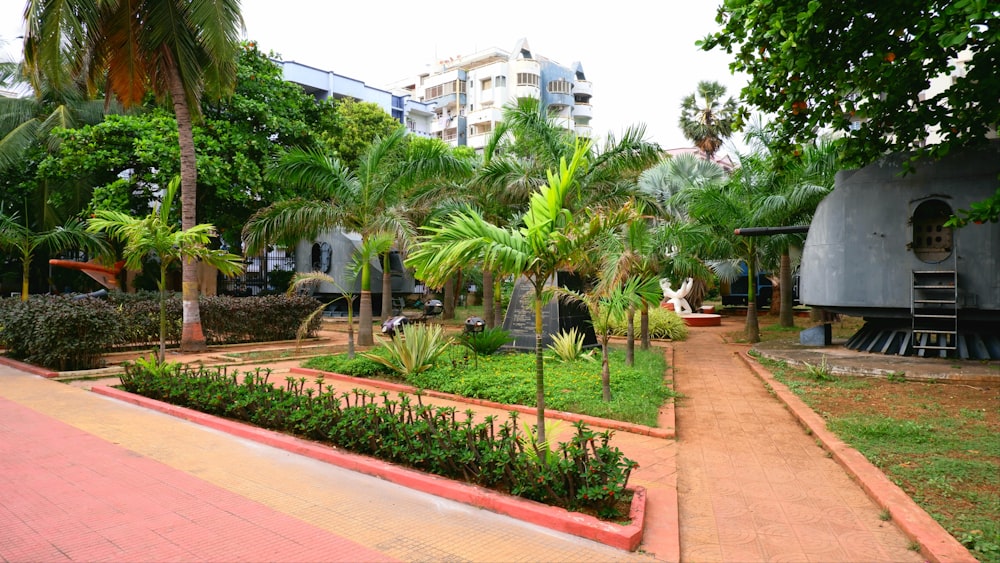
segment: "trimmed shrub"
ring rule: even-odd
[[[6,300],[14,303],[5,303],[0,312],[0,341],[5,347],[9,356],[20,360],[58,370],[92,369],[101,366],[100,355],[122,341],[123,336],[121,316],[113,305],[103,300],[91,298],[77,299],[61,296],[36,296],[24,302],[17,300]]]
[[[674,312],[660,307],[649,307],[649,332],[651,338],[668,339],[681,341],[687,339],[688,328],[681,317]],[[623,317],[619,319],[611,319],[611,331],[614,336],[626,336],[627,328],[627,320]],[[640,313],[637,309],[634,321],[637,339],[639,336]],[[595,320],[595,329],[600,334],[603,330],[599,322]]]
[[[582,422],[575,424],[576,432],[572,439],[552,448],[536,444],[519,430],[516,411],[509,414],[509,420],[498,425],[494,416],[478,424],[471,409],[460,416],[455,409],[423,405],[420,397],[401,394],[394,400],[387,391],[378,395],[362,390],[339,393],[317,378],[315,387],[307,387],[305,378],[288,377],[282,387],[269,382],[270,370],[247,372],[240,383],[239,372],[166,364],[146,360],[127,365],[121,386],[131,393],[331,444],[339,448],[454,479],[461,480],[571,510],[590,510],[605,518],[620,518],[628,477],[637,464],[609,444],[611,432],[594,433]]]

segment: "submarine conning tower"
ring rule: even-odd
[[[865,324],[848,342],[847,347],[875,353],[975,359],[1000,359],[1000,223],[971,224],[957,229],[944,224],[956,211],[992,196],[1000,185],[1000,142],[992,141],[984,147],[955,151],[938,161],[917,162],[915,171],[904,174],[903,164],[910,155],[894,155],[859,169],[838,172],[834,189],[818,206],[804,244],[800,274],[800,300],[805,304],[865,319]]]

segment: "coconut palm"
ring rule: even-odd
[[[86,0],[28,0],[25,10],[27,29],[24,40],[25,64],[29,80],[36,89],[46,81],[59,90],[74,81],[84,82],[91,93],[102,89],[128,107],[139,104],[150,90],[160,100],[170,100],[176,117],[180,152],[182,228],[187,231],[196,225],[197,175],[193,122],[200,117],[200,99],[203,94],[222,96],[232,92],[235,85],[238,49],[243,23],[238,0],[139,0],[135,2],[113,2]],[[206,347],[198,307],[197,263],[185,258],[182,269],[184,314],[181,347],[192,352]]]
[[[217,268],[223,275],[230,276],[238,274],[243,268],[242,257],[219,250],[206,248],[216,231],[212,224],[199,224],[189,229],[179,229],[177,224],[171,217],[171,210],[179,184],[179,178],[171,181],[158,208],[153,210],[145,218],[137,218],[123,212],[110,210],[98,210],[90,220],[88,230],[107,233],[111,239],[124,243],[123,256],[127,270],[141,271],[145,260],[153,258],[159,262],[159,278],[157,282],[160,300],[160,326],[159,361],[164,362],[166,345],[166,276],[170,265],[182,260],[196,260]]]
[[[83,249],[91,253],[98,254],[106,250],[106,246],[100,238],[89,235],[83,222],[77,219],[70,219],[63,225],[50,230],[39,232],[34,231],[22,223],[17,215],[6,215],[0,212],[0,249],[16,252],[20,257],[22,268],[22,283],[21,300],[26,301],[29,295],[29,277],[30,267],[39,249],[43,248],[53,252],[75,248]]]
[[[590,148],[589,142],[578,140],[572,159],[562,161],[557,172],[549,172],[548,184],[533,193],[517,227],[503,228],[492,224],[471,208],[451,214],[426,229],[428,234],[422,237],[406,262],[415,269],[417,276],[431,284],[442,282],[464,264],[480,260],[486,268],[504,274],[523,276],[533,288],[533,303],[535,322],[537,440],[545,442],[545,396],[542,341],[543,337],[542,306],[552,295],[546,291],[546,283],[560,270],[572,270],[577,262],[582,260],[597,238],[606,231],[607,225],[600,217],[570,212],[571,200],[578,187],[578,175]]]
[[[462,177],[470,172],[470,163],[454,156],[450,148],[442,143],[422,143],[411,145],[405,153],[400,150],[406,136],[406,128],[400,127],[389,136],[375,139],[359,159],[356,170],[351,170],[335,156],[319,148],[294,149],[284,154],[269,173],[274,180],[296,188],[325,195],[324,199],[295,199],[280,201],[255,213],[245,227],[243,235],[248,253],[260,252],[267,244],[278,243],[291,246],[303,239],[312,240],[323,232],[339,228],[360,234],[364,246],[375,236],[389,232],[403,244],[415,238],[415,227],[409,216],[411,189],[437,177]],[[362,346],[374,345],[372,327],[371,262],[362,263],[358,343]],[[383,267],[383,276],[391,275],[387,262]],[[390,249],[382,248],[383,255]]]
[[[710,81],[700,81],[695,92],[682,99],[679,123],[683,135],[705,154],[709,161],[721,147],[724,141],[732,135],[739,116],[739,104],[733,97],[723,99],[726,93],[726,88],[718,82]]]

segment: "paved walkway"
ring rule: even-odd
[[[737,328],[728,322],[720,329],[695,329],[687,342],[675,345],[675,385],[685,396],[677,407],[678,441],[618,432],[613,442],[640,465],[631,482],[648,488],[647,521],[640,553],[628,553],[421,493],[149,411],[0,365],[0,561],[394,561],[643,561],[676,559],[678,537],[682,561],[921,561],[920,555],[907,549],[909,542],[891,523],[880,520],[879,510],[814,441],[733,353],[741,347],[722,344],[722,334]]]
[[[689,340],[676,348],[676,390],[684,395],[677,407],[678,448],[678,492],[680,511],[681,560],[686,561],[923,561],[919,554],[908,549],[909,542],[892,523],[880,520],[880,510],[766,389],[736,354],[745,350],[746,346],[722,345],[722,334],[736,328],[731,325],[719,328],[691,330]]]

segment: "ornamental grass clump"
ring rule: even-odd
[[[258,368],[240,375],[238,371],[162,363],[153,358],[126,364],[121,386],[124,390],[158,400],[292,434],[448,478],[465,481],[570,510],[585,511],[609,519],[622,519],[629,492],[625,489],[631,472],[638,465],[610,444],[611,432],[594,433],[582,422],[574,424],[575,432],[571,439],[548,450],[552,453],[541,457],[532,448],[533,438],[520,431],[516,411],[502,424],[493,416],[476,423],[473,412],[422,404],[421,395],[400,394],[393,399],[387,391],[377,395],[360,389],[339,393],[320,378],[310,383],[306,378],[287,377],[282,385],[270,381],[270,370]]]
[[[386,354],[363,353],[362,356],[381,364],[404,377],[431,369],[437,360],[452,344],[452,340],[444,335],[441,325],[426,325],[414,324],[407,327],[404,333],[398,332],[389,340],[382,343]]]

